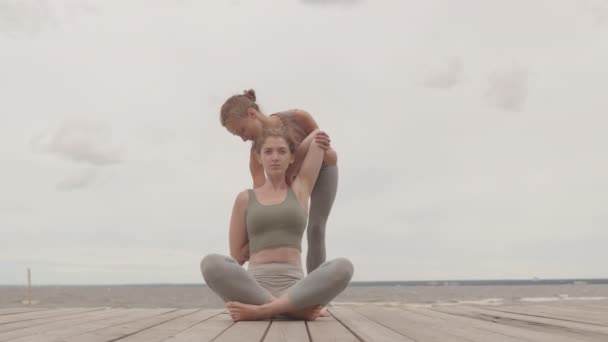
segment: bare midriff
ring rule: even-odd
[[[301,263],[301,253],[298,249],[291,247],[279,247],[277,248],[271,248],[262,250],[250,256],[249,263],[252,264],[283,263]]]

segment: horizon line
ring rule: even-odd
[[[483,279],[452,279],[430,280],[365,280],[351,281],[348,285],[367,284],[395,284],[400,283],[404,284],[439,285],[458,285],[458,283],[473,285],[472,283],[481,283],[510,282],[537,284],[573,282],[575,281],[588,282],[596,282],[602,284],[608,284],[608,278],[536,278],[505,278]],[[31,286],[33,287],[54,286],[200,286],[208,286],[203,282],[143,282],[141,283],[84,283],[80,284],[58,283],[43,283]],[[27,284],[22,283],[16,284],[0,284],[0,287],[18,287],[22,286],[27,287]]]

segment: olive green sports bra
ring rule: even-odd
[[[301,243],[303,234],[306,227],[307,219],[307,214],[300,204],[291,187],[289,187],[287,193],[286,199],[281,203],[272,205],[263,205],[258,202],[255,192],[251,189],[248,190],[249,197],[246,217],[246,221],[250,252],[252,254],[265,249],[281,247],[294,247],[301,251]]]

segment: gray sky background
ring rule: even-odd
[[[340,187],[327,230],[328,258],[347,256],[356,265],[355,280],[481,279],[549,277],[608,277],[604,261],[608,259],[608,156],[607,152],[608,1],[389,0],[377,1],[160,1],[0,0],[0,284],[23,284],[27,267],[32,268],[34,284],[203,282],[197,265],[205,253],[228,253],[227,239],[229,216],[236,193],[250,186],[247,146],[220,127],[218,112],[224,99],[247,88],[255,88],[262,110],[269,113],[290,108],[307,109],[330,135],[340,161]]]

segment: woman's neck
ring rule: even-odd
[[[275,126],[280,118],[277,116],[269,116],[262,113],[258,111],[257,114],[258,119],[261,121],[263,126],[266,127],[271,127]]]
[[[271,176],[267,178],[265,185],[267,188],[274,191],[281,190],[288,188],[288,186],[285,180],[285,175],[282,175],[282,177],[277,176],[275,177]]]

